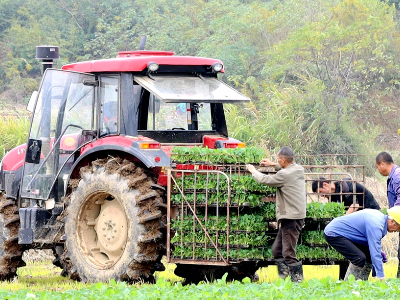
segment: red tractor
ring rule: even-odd
[[[196,57],[175,56],[173,52],[139,50],[119,52],[116,58],[75,63],[63,66],[61,70],[46,68],[38,93],[34,93],[28,106],[33,113],[27,144],[21,145],[7,153],[1,162],[0,181],[0,280],[13,279],[19,266],[23,266],[22,253],[28,249],[52,249],[56,258],[54,264],[61,267],[65,276],[85,282],[108,281],[112,279],[132,282],[140,280],[153,281],[153,272],[165,269],[160,260],[166,250],[166,193],[167,177],[163,169],[170,166],[170,150],[178,146],[237,147],[238,141],[228,137],[223,104],[251,100],[217,79],[217,75],[224,72],[223,63],[215,59]],[[37,50],[37,58],[42,60],[45,66],[51,66],[53,59],[58,59],[58,47],[40,46]]]

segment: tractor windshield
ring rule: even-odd
[[[94,87],[85,83],[94,81],[94,76],[87,74],[48,69],[44,76],[36,103],[27,147],[27,151],[21,195],[25,197],[47,200],[49,196],[53,185],[57,179],[57,174],[60,174],[60,168],[64,165],[72,165],[72,159],[69,163],[70,155],[86,140],[81,134],[83,130],[91,130],[95,128],[96,118],[94,100]],[[62,186],[62,177],[59,182]]]

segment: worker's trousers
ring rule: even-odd
[[[340,236],[329,236],[324,233],[324,237],[327,242],[335,249],[350,261],[354,265],[360,267],[364,267],[366,261],[371,263],[371,257],[369,247],[354,242],[344,237]]]
[[[302,229],[304,225],[304,219],[293,220],[289,219],[282,219],[278,221],[279,225],[279,228],[277,236],[273,244],[272,248],[272,252],[274,259],[281,259],[283,258],[288,265],[299,262],[296,255],[296,246]]]

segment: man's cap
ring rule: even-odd
[[[400,223],[400,206],[395,206],[387,210],[388,215],[394,219],[399,225]]]

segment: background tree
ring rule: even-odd
[[[228,82],[252,99],[252,103],[236,107],[227,106],[230,134],[251,144],[260,145],[272,151],[281,145],[291,145],[297,152],[310,154],[325,153],[363,153],[371,156],[379,150],[398,149],[397,143],[399,82],[399,22],[396,1],[362,0],[272,0],[268,1],[240,0],[144,0],[140,1],[114,0],[83,1],[61,0],[56,1],[44,0],[31,1],[13,0],[0,0],[0,104],[10,110],[10,103],[24,104],[41,79],[41,64],[34,58],[36,45],[59,45],[61,58],[56,64],[57,68],[68,62],[115,57],[118,51],[137,49],[142,35],[147,35],[146,49],[175,51],[179,55],[193,55],[219,58],[225,63],[226,72],[219,78]]]

